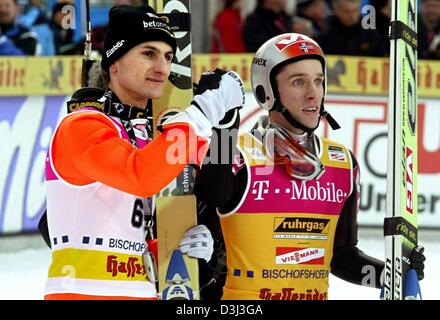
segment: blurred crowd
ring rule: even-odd
[[[254,52],[267,40],[278,34],[289,32],[295,32],[305,34],[315,39],[321,46],[326,54],[339,55],[386,57],[389,53],[388,29],[391,13],[391,0],[369,0],[369,6],[365,6],[365,1],[357,0],[296,0],[294,8],[288,8],[288,0],[258,0],[255,9],[244,17],[242,9],[242,0],[222,0],[223,7],[212,22],[210,53],[231,53]],[[83,53],[83,40],[77,42],[73,41],[73,29],[65,26],[73,18],[74,0],[60,0],[49,9],[42,0],[28,0],[26,5],[20,4],[19,0],[0,0],[0,55],[70,55]],[[418,59],[440,59],[440,0],[419,0],[418,21]],[[106,26],[95,26],[92,31],[92,45],[94,50],[100,53],[104,40]],[[143,0],[115,0],[113,4],[140,4]]]
[[[391,0],[370,0],[368,8],[359,0],[296,0],[296,9],[293,14],[289,14],[287,8],[287,0],[258,0],[255,10],[243,19],[240,10],[242,0],[224,0],[224,8],[218,13],[213,24],[213,31],[211,52],[254,52],[268,39],[278,34],[289,32],[295,32],[305,34],[315,39],[321,46],[326,54],[337,55],[368,56],[383,57],[389,55],[389,45],[388,32],[391,14]],[[423,59],[440,59],[440,0],[421,0],[418,12],[418,58]]]
[[[84,39],[77,41],[74,40],[74,32],[76,21],[74,0],[59,0],[49,9],[47,5],[48,1],[38,0],[0,0],[0,55],[20,56],[25,55],[41,55],[45,56],[58,55],[70,55],[83,54],[84,48]],[[103,45],[106,26],[96,26],[92,31],[93,49],[100,53]],[[117,5],[125,4],[138,5],[142,4],[142,0],[114,0],[112,4]]]

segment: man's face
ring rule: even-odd
[[[340,0],[335,3],[334,8],[334,13],[339,19],[344,26],[349,27],[354,26],[359,20],[361,14],[360,9],[360,1]]]
[[[311,18],[314,19],[324,20],[326,17],[327,6],[325,1],[323,0],[315,0],[305,11],[306,15]]]
[[[277,13],[281,11],[282,11],[286,10],[287,2],[287,0],[265,0],[263,6],[263,7],[271,10]]]
[[[15,18],[18,13],[18,6],[15,2],[14,0],[0,0],[0,24],[12,24]]]
[[[113,64],[110,67],[111,87],[123,102],[133,104],[140,108],[145,107],[147,99],[156,99],[160,97],[164,88],[165,82],[170,73],[173,54],[171,46],[162,41],[148,41],[135,46]]]
[[[429,22],[433,24],[437,23],[440,18],[440,0],[424,0],[426,1],[422,1],[421,9],[421,13],[424,18]]]
[[[318,125],[319,119],[319,114],[321,103],[324,93],[324,76],[321,63],[315,59],[308,59],[289,64],[282,68],[276,77],[276,82],[278,89],[281,104],[284,105],[293,117],[302,124],[309,128],[314,128]],[[291,131],[299,134],[303,131],[294,128],[286,122],[279,124]]]

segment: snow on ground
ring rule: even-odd
[[[42,245],[33,245],[35,248],[5,252],[5,247],[4,240],[0,237],[0,243],[3,242],[0,246],[0,300],[33,300],[42,299],[44,292],[44,286],[48,268],[50,261],[50,251]],[[425,266],[425,278],[421,283],[422,295],[424,300],[440,300],[440,294],[438,289],[440,286],[440,281],[437,276],[436,270],[436,266],[440,265],[440,246],[439,231],[434,231],[428,236],[423,237],[423,231],[420,235],[420,242],[424,246],[427,259]],[[331,275],[330,282],[330,289],[329,296],[331,300],[379,300],[379,290],[350,284]],[[366,253],[379,259],[383,259],[383,239],[380,235],[380,231],[360,231],[359,248]]]
[[[50,250],[47,248],[42,248],[38,249],[28,249],[15,252],[0,253],[0,300],[33,300],[42,299],[44,294],[44,287],[50,260]]]

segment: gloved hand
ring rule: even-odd
[[[213,126],[217,126],[224,116],[228,111],[236,108],[240,109],[245,104],[245,98],[243,84],[238,74],[232,71],[226,72],[220,69],[215,69],[217,70],[203,73],[201,78],[193,100],[193,105],[199,108],[208,119],[209,119]]]
[[[198,225],[193,227],[186,231],[181,240],[179,244],[181,252],[191,257],[202,259],[209,261],[213,252],[213,246],[214,242],[211,233],[208,228],[204,225]]]
[[[218,68],[213,71],[210,71],[202,73],[199,83],[195,87],[194,96],[203,94],[207,90],[211,90],[220,88],[220,82],[223,76],[227,72],[223,70]],[[237,118],[239,115],[238,111],[244,106],[244,101],[243,104],[231,110],[227,111],[223,118],[220,121],[218,126],[215,126],[216,128],[223,129],[232,127],[236,122]]]
[[[419,280],[422,280],[424,277],[424,262],[426,258],[424,254],[424,247],[423,247],[419,245],[413,249],[410,255],[410,267],[416,270],[417,275]]]
[[[194,84],[194,96],[202,94],[207,90],[209,90],[218,89],[220,86],[220,82],[222,78],[222,76],[227,72],[223,70],[218,68],[213,71],[209,71],[205,72],[202,73],[198,84]]]
[[[163,124],[164,127],[171,124],[179,122],[186,122],[191,124],[194,128],[197,135],[204,137],[210,137],[212,133],[212,127],[217,127],[226,114],[229,110],[238,109],[244,105],[245,99],[243,84],[238,74],[232,71],[227,72],[217,69],[217,70],[203,74],[191,106],[187,108],[184,112],[179,113],[174,116],[167,119]]]

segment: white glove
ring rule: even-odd
[[[194,96],[193,100],[211,123],[213,127],[216,127],[223,118],[226,112],[235,108],[239,108],[243,106],[245,102],[245,95],[242,81],[237,73],[230,71],[222,75],[219,87],[218,89],[207,90],[201,94]]]
[[[245,98],[244,89],[242,81],[237,73],[231,71],[220,75],[217,89],[206,89],[203,93],[195,95],[193,100],[193,104],[183,112],[179,113],[174,116],[167,119],[162,126],[178,122],[186,122],[191,124],[195,130],[196,134],[203,137],[210,137],[212,133],[212,127],[217,127],[225,115],[227,111],[237,108],[241,108],[245,102]],[[216,71],[211,73],[219,76],[219,73]]]
[[[197,225],[186,231],[181,240],[179,244],[181,252],[191,257],[202,259],[209,261],[213,252],[213,246],[214,242],[211,233],[208,228],[204,225]]]

